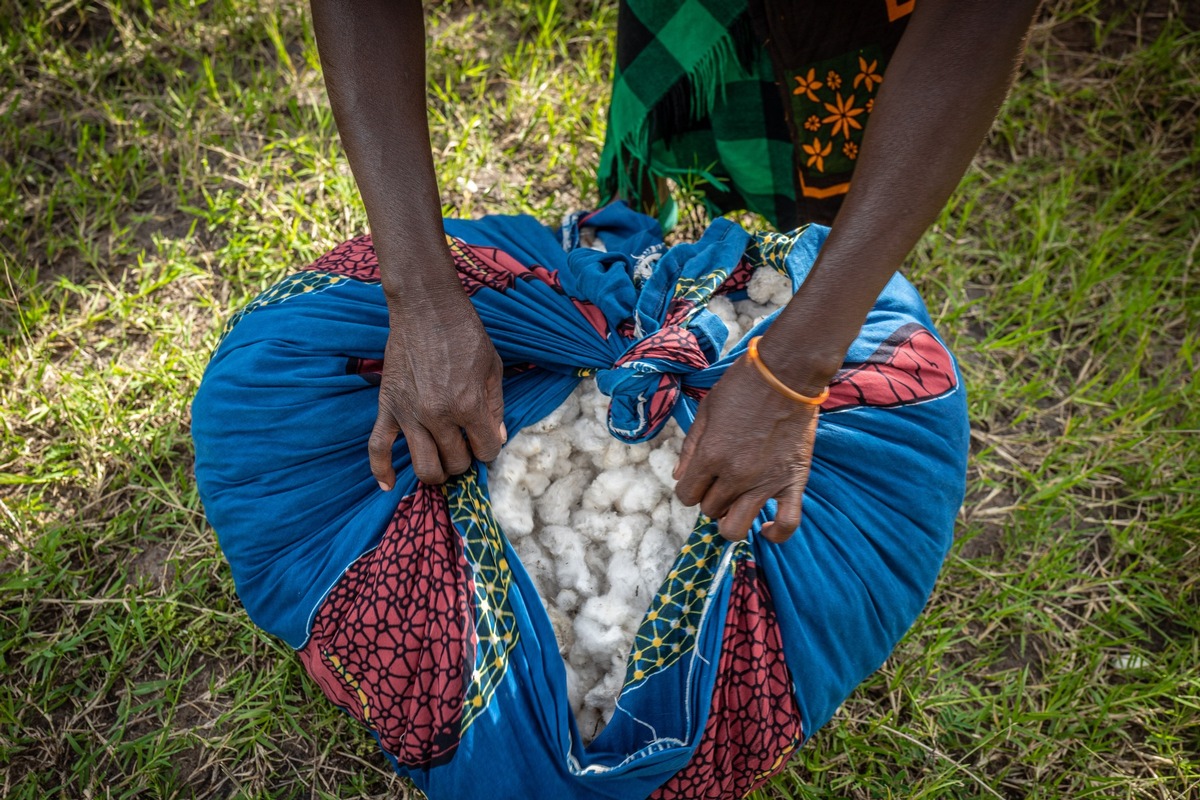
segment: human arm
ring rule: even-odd
[[[851,188],[809,277],[760,343],[761,360],[784,384],[805,395],[817,395],[832,379],[880,292],[948,200],[990,126],[1010,86],[1038,0],[1016,0],[1008,4],[960,0],[920,0],[888,67],[866,133]],[[678,497],[720,521],[721,534],[731,539],[743,539],[760,509],[770,497],[779,501],[775,523],[763,528],[767,538],[780,542],[796,530],[816,429],[816,407],[792,402],[768,386],[744,357],[733,365],[700,405],[676,470]]]
[[[389,327],[376,422],[368,445],[372,472],[385,491],[395,484],[390,451],[399,431],[404,431],[417,477],[430,484],[469,469],[472,454],[487,462],[497,456],[504,438],[501,361],[461,286],[444,236],[439,195],[429,138],[426,104],[424,17],[419,0],[311,0],[314,27],[330,102],[345,150],[367,211],[389,313]]]

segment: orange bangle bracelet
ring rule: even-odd
[[[768,384],[779,393],[791,400],[804,404],[818,406],[828,398],[830,391],[828,385],[818,396],[807,396],[794,391],[777,378],[766,366],[762,361],[758,351],[758,343],[762,336],[755,336],[747,343],[747,356],[749,360],[757,369],[759,373]]]

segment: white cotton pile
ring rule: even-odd
[[[488,471],[492,511],[533,580],[553,626],[566,667],[569,701],[585,740],[590,742],[611,718],[624,679],[626,658],[652,593],[658,588],[695,523],[699,509],[686,507],[675,497],[673,473],[684,436],[673,419],[652,442],[629,446],[610,436],[606,426],[609,398],[600,393],[593,379],[586,379],[556,411],[517,434]],[[720,296],[708,305],[730,328],[727,351],[752,327],[790,297],[790,282],[768,269],[759,269],[751,279],[749,300],[733,303]]]
[[[748,333],[774,311],[786,304],[792,295],[791,279],[765,266],[755,271],[747,288],[748,299],[734,302],[723,296],[711,298],[707,309],[717,315],[730,331],[721,354],[726,354]]]

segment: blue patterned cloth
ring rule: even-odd
[[[403,438],[394,445],[395,488],[381,493],[369,469],[366,444],[374,421],[389,320],[370,239],[360,236],[273,287],[236,315],[212,358],[193,406],[196,475],[204,505],[231,568],[239,596],[254,622],[296,649],[315,683],[331,700],[367,726],[398,770],[434,798],[646,798],[740,797],[783,767],[789,756],[885,658],[922,610],[947,552],[965,485],[968,427],[961,377],[914,288],[898,274],[888,283],[851,348],[821,411],[801,527],[787,543],[771,544],[756,534],[775,509],[769,502],[746,542],[726,543],[703,515],[641,621],[614,719],[586,748],[568,705],[564,666],[536,589],[489,510],[485,464],[439,488],[418,484]],[[652,439],[672,415],[687,430],[704,395],[744,350],[744,340],[720,357],[727,331],[706,305],[718,293],[740,298],[754,268],[773,267],[802,285],[828,232],[816,225],[788,234],[752,234],[719,219],[697,243],[665,247],[656,221],[615,204],[550,229],[525,216],[444,223],[460,277],[505,365],[505,422],[512,437],[556,408],[587,375],[612,399],[608,423],[613,436],[630,443]],[[584,226],[594,230],[605,251],[578,247]],[[763,334],[773,316],[746,335]]]

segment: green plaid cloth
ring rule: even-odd
[[[600,161],[599,182],[603,198],[622,197],[639,209],[668,215],[672,209],[655,209],[654,178],[668,177],[701,193],[711,215],[747,208],[764,216],[777,228],[792,228],[797,222],[793,171],[794,147],[782,110],[769,53],[757,43],[747,0],[645,0],[620,4],[618,51],[607,137]]]
[[[607,134],[598,176],[602,201],[618,197],[667,223],[673,212],[673,203],[657,209],[656,178],[669,178],[700,193],[711,216],[744,209],[763,215],[778,230],[789,230],[806,221],[832,222],[848,188],[885,65],[900,39],[915,0],[785,0],[622,0],[619,10],[617,56]]]

